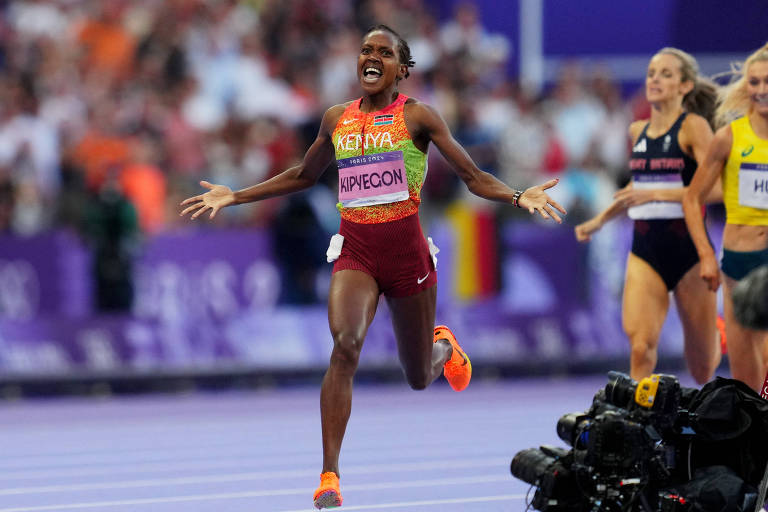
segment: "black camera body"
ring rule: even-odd
[[[558,512],[562,511],[611,512],[615,511],[676,512],[698,510],[676,490],[690,480],[693,473],[691,454],[701,444],[696,431],[697,415],[684,407],[698,391],[681,387],[677,378],[671,375],[657,374],[637,382],[625,374],[610,371],[608,384],[596,393],[588,411],[564,414],[557,423],[557,434],[571,449],[544,446],[521,451],[513,458],[510,468],[512,475],[536,487],[531,505],[535,510]]]

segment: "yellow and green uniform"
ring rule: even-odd
[[[360,224],[372,224],[398,220],[417,213],[420,202],[420,192],[427,173],[427,155],[415,146],[405,124],[403,109],[408,96],[400,94],[394,102],[380,111],[365,113],[360,110],[361,98],[354,101],[345,109],[332,134],[332,139],[339,168],[339,201],[337,205],[342,219]]]
[[[731,122],[733,139],[730,153],[722,173],[723,199],[726,210],[726,220],[727,224],[752,225],[768,225],[768,140],[759,138],[752,129],[748,115]]]

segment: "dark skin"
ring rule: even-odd
[[[321,413],[323,444],[323,471],[339,474],[338,457],[350,413],[353,382],[365,336],[377,309],[380,292],[378,284],[372,276],[358,270],[342,270],[333,274],[328,297],[329,324],[334,343],[329,366],[321,387]],[[270,198],[306,189],[314,185],[323,173],[335,160],[335,150],[331,135],[349,102],[331,107],[325,112],[317,138],[310,147],[301,163],[262,183],[235,192],[224,186],[201,182],[208,192],[185,200],[182,215],[190,213],[193,219],[210,210],[211,219],[222,207]],[[414,389],[424,389],[439,376],[452,353],[451,345],[445,340],[433,341],[436,300],[436,285],[413,296],[396,298],[387,297],[400,360],[408,383]],[[466,152],[454,139],[444,121],[433,108],[410,97],[404,107],[406,126],[417,148],[426,153],[430,141],[437,147],[472,193],[487,199],[511,203],[515,191],[491,175],[478,169]],[[377,30],[369,33],[363,39],[357,65],[358,79],[364,94],[360,106],[362,112],[369,113],[384,109],[398,98],[398,84],[409,68],[399,60],[398,39],[387,31]],[[559,223],[565,210],[547,195],[545,190],[554,186],[558,180],[551,181],[525,190],[518,202],[521,207]],[[366,75],[365,70],[372,67],[382,72],[379,77]]]

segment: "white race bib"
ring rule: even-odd
[[[739,170],[738,202],[742,206],[764,209],[768,209],[768,164],[750,163],[742,163]]]
[[[652,201],[636,206],[630,207],[628,211],[628,216],[633,219],[639,220],[658,219],[676,219],[684,217],[681,203],[677,202],[661,201]],[[633,177],[633,187],[637,189],[666,189],[683,188],[683,183],[682,178],[679,173],[657,174],[636,173]]]
[[[338,160],[339,190],[339,200],[344,207],[353,207],[368,206],[406,200],[410,198],[405,167],[402,150],[389,152],[347,158]]]

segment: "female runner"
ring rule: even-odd
[[[622,324],[631,346],[630,375],[635,381],[649,376],[656,366],[658,341],[669,308],[671,292],[675,299],[684,334],[684,356],[690,372],[698,383],[704,383],[712,377],[721,357],[716,328],[716,295],[699,280],[699,260],[696,249],[686,228],[681,203],[685,189],[690,183],[712,137],[709,121],[714,113],[716,90],[712,84],[699,76],[697,63],[691,55],[676,48],[664,48],[650,59],[646,79],[646,96],[652,108],[650,119],[632,123],[628,130],[633,143],[630,163],[632,182],[615,195],[615,200],[606,210],[575,228],[577,240],[586,241],[609,220],[626,211],[634,221],[632,248],[627,260],[622,308]]]
[[[747,58],[741,69],[740,78],[723,90],[721,103],[717,111],[717,121],[724,121],[731,115],[741,116],[717,130],[704,160],[685,196],[683,203],[686,221],[701,261],[699,275],[710,291],[714,292],[720,285],[720,274],[714,252],[708,240],[700,213],[702,200],[721,177],[726,216],[721,267],[724,278],[724,305],[725,327],[729,343],[729,363],[732,376],[757,390],[761,387],[768,362],[768,336],[766,332],[743,327],[735,319],[732,296],[734,286],[752,270],[768,262],[768,43]]]
[[[193,212],[194,219],[209,210],[212,218],[222,207],[256,201],[303,190],[315,184],[326,169],[333,165],[338,166],[341,225],[328,250],[328,260],[335,260],[328,298],[328,314],[333,346],[329,367],[323,380],[320,395],[323,454],[322,480],[313,497],[316,508],[341,506],[342,498],[339,486],[339,453],[350,413],[353,382],[365,336],[375,314],[380,295],[384,293],[390,310],[400,361],[409,385],[414,389],[424,389],[442,372],[456,392],[466,388],[471,376],[471,362],[446,326],[434,326],[436,301],[436,272],[429,244],[422,233],[418,215],[421,188],[426,175],[427,149],[431,141],[441,152],[471,192],[486,199],[507,202],[560,223],[564,209],[544,192],[558,183],[556,179],[523,191],[512,189],[491,175],[479,169],[451,134],[445,122],[432,107],[397,92],[400,80],[408,77],[412,61],[408,44],[392,29],[381,24],[365,33],[357,62],[357,76],[364,96],[326,110],[317,137],[306,153],[302,163],[262,183],[234,192],[227,187],[200,182],[209,191],[182,201],[184,215]]]

